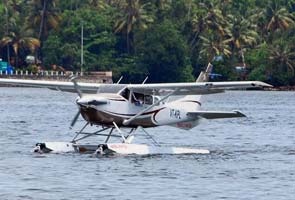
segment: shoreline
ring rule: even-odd
[[[55,74],[51,73],[53,74],[32,74],[12,75],[0,74],[0,78],[11,79],[16,79],[31,80],[50,81],[58,81],[69,82],[72,76],[76,75],[75,74]],[[76,74],[78,82],[95,83],[113,83],[112,78],[113,77],[108,75],[101,73],[103,74],[98,74],[92,73],[94,74],[82,74],[84,75]]]
[[[279,87],[268,88],[264,88],[265,91],[295,91],[295,86],[277,86]]]

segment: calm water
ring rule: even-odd
[[[164,127],[148,130],[158,141],[167,145],[192,147],[209,149],[213,152],[208,155],[185,155],[129,156],[96,158],[83,154],[52,154],[40,155],[31,153],[32,148],[36,142],[49,141],[68,141],[73,137],[68,128],[71,120],[77,109],[74,103],[75,95],[41,89],[7,88],[0,88],[0,195],[0,199],[148,199],[275,199],[295,199],[295,93],[289,92],[231,91],[224,94],[206,96],[207,102],[203,108],[215,110],[230,110],[237,109],[246,114],[249,118],[208,121],[204,121],[201,125],[188,132],[168,127]],[[75,129],[83,125],[81,120]]]

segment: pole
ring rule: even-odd
[[[84,55],[83,48],[83,39],[84,35],[83,37],[84,33],[84,32],[83,28],[84,29],[83,25],[83,21],[81,21],[81,75],[83,72],[83,68],[84,60],[83,53]]]

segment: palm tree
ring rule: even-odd
[[[199,9],[197,13],[193,16],[191,23],[192,23],[192,27],[193,37],[191,41],[192,50],[197,45],[201,34],[207,31],[212,32],[219,35],[217,36],[220,38],[224,38],[230,32],[228,29],[228,23],[224,17],[220,8],[215,6],[211,3],[203,4],[205,3],[200,3],[199,5],[201,9]]]
[[[252,47],[256,44],[258,36],[258,34],[256,31],[256,25],[252,23],[248,20],[242,17],[237,17],[229,16],[228,18],[230,21],[229,26],[230,32],[227,36],[229,42],[230,40],[231,50],[233,52],[238,51],[241,56],[244,67],[246,66],[244,58],[244,48]]]
[[[274,46],[269,49],[270,53],[270,57],[268,58],[274,63],[273,67],[274,65],[277,69],[274,71],[281,72],[291,72],[293,76],[294,75],[295,65],[295,53],[289,45],[281,45],[279,44]]]
[[[60,21],[61,21],[61,16],[60,16],[55,8],[56,6],[55,1],[57,0],[30,0],[30,5],[32,6],[32,10],[27,18],[27,23],[28,29],[34,29],[37,33],[38,31],[38,35],[37,37],[40,42],[42,47],[43,42],[47,37],[50,30],[53,29],[57,29]],[[42,59],[42,52],[40,47],[38,53],[36,53],[36,57],[40,57],[41,61]]]
[[[213,31],[217,30],[221,36],[223,36],[227,34],[228,30],[226,29],[227,27],[227,23],[226,19],[225,19],[221,9],[220,8],[216,6],[214,7],[213,3],[209,3],[206,5],[207,4],[203,4],[207,12],[207,14],[204,19],[204,21],[208,29],[215,30]]]
[[[258,36],[258,34],[256,31],[256,25],[252,23],[248,20],[242,17],[240,18],[235,17],[231,17],[231,23],[229,23],[231,32],[229,36],[230,36],[231,41],[234,48],[240,49],[243,47],[250,47],[256,44]]]
[[[209,64],[210,63],[216,58],[216,56],[228,57],[232,54],[231,53],[229,45],[230,40],[225,40],[213,34],[212,34],[207,37],[201,36],[200,37],[202,41],[202,48],[200,52],[200,55],[206,57]]]
[[[272,40],[271,35],[277,30],[281,30],[285,31],[286,30],[293,24],[294,24],[294,16],[290,13],[288,11],[286,8],[287,7],[282,7],[276,0],[272,0],[268,5],[264,11],[265,20],[264,29],[264,30],[269,37],[270,35],[270,38],[268,39]]]
[[[20,2],[16,1],[3,0],[3,4],[5,15],[5,22],[2,23],[2,28],[4,31],[4,37],[1,39],[3,39],[8,35],[9,35],[10,30],[14,29],[17,25],[17,21],[19,20],[19,13],[17,9],[19,6]],[[10,60],[10,50],[9,45],[8,43],[6,47],[7,51],[7,61],[9,64]]]
[[[122,11],[122,15],[120,16],[118,20],[115,24],[115,33],[117,33],[121,32],[126,34],[126,38],[127,50],[128,54],[130,51],[130,45],[133,41],[134,40],[133,33],[135,27],[141,28],[142,29],[146,29],[148,23],[153,22],[153,20],[147,13],[145,9],[145,7],[149,4],[145,4],[141,5],[139,0],[126,0],[125,4],[121,7]]]
[[[18,66],[18,58],[21,50],[26,50],[26,49],[30,50],[30,52],[34,53],[40,46],[40,42],[38,39],[31,37],[27,36],[27,33],[23,30],[22,30],[18,32],[10,32],[10,34],[6,36],[5,36],[1,39],[0,44],[1,47],[5,46],[9,46],[8,45],[12,47],[15,55],[15,64],[17,68]]]
[[[39,29],[38,34],[38,39],[42,42],[48,35],[49,30],[52,29],[57,29],[58,25],[61,20],[61,16],[60,16],[55,8],[56,7],[55,0],[32,0],[30,3],[33,9],[27,19],[27,22],[29,26],[29,28],[32,28]]]

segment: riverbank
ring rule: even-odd
[[[279,86],[277,87],[270,88],[266,88],[263,90],[270,91],[295,91],[295,86]]]
[[[27,71],[17,71],[13,74],[4,73],[0,73],[0,78],[18,79],[35,80],[56,81],[65,81],[65,82],[69,81],[72,76],[76,76],[78,81],[80,82],[95,83],[113,83],[112,78],[112,72],[107,72],[109,71],[103,72],[92,72],[82,73],[78,72],[76,73],[69,71],[65,72],[53,71],[41,71],[37,73],[30,73]]]

